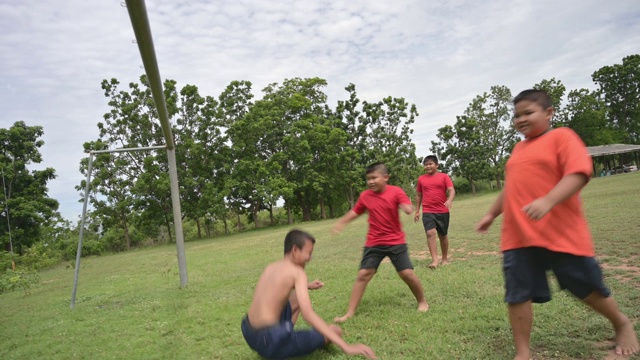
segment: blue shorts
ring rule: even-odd
[[[422,220],[425,231],[430,230],[434,228],[437,230],[437,234],[441,236],[447,236],[448,232],[450,217],[450,213],[422,213]]]
[[[247,316],[244,317],[241,324],[241,329],[244,337],[248,345],[261,356],[270,359],[282,359],[307,355],[321,347],[325,344],[324,336],[314,329],[297,331],[293,330],[294,324],[291,322],[292,312],[291,306],[288,302],[283,310],[279,324],[264,328],[258,329],[254,329],[250,324]]]
[[[382,260],[388,256],[393,264],[397,272],[413,268],[408,252],[408,248],[406,244],[398,244],[400,245],[364,247],[362,260],[361,261],[360,269],[373,269],[377,270]]]
[[[603,282],[602,272],[599,265],[594,257],[587,257],[551,251],[541,247],[528,247],[504,251],[503,256],[503,269],[505,281],[505,302],[512,304],[522,303],[530,300],[536,303],[543,303],[552,299],[547,279],[547,271],[552,270],[558,280],[561,289],[566,289],[579,299],[583,299],[595,291],[606,297],[610,296],[610,292]]]

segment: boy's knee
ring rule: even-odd
[[[366,282],[370,281],[376,271],[375,269],[362,269],[358,272],[357,281]]]

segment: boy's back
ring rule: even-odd
[[[306,276],[303,269],[285,261],[280,260],[266,267],[257,283],[253,299],[248,314],[251,325],[257,328],[267,327],[278,323],[283,308],[288,301],[291,290],[293,290],[296,278],[303,276],[306,283]]]
[[[521,209],[526,205],[539,198],[543,197],[553,189],[563,177],[569,174],[582,174],[588,179],[592,172],[592,161],[582,141],[570,128],[558,128],[532,139],[526,139],[516,145],[505,167],[504,208],[501,251],[517,248],[534,246],[546,248],[553,251],[563,252],[581,256],[594,256],[594,250],[590,233],[583,212],[578,192],[565,201],[555,206],[546,216],[539,220],[530,219]]]

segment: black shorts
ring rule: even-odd
[[[422,216],[423,225],[426,232],[427,231],[436,228],[438,235],[443,236],[447,236],[448,232],[450,213],[423,213]]]
[[[583,299],[595,291],[606,297],[610,296],[610,290],[603,284],[602,272],[599,265],[594,257],[587,257],[551,251],[540,247],[528,247],[504,251],[503,256],[503,269],[505,280],[505,302],[512,304],[522,303],[531,300],[536,303],[548,302],[551,298],[546,272],[551,269],[558,280],[561,289],[566,289],[579,299]]]
[[[407,245],[405,244],[399,244],[401,245],[385,246],[364,247],[362,260],[361,262],[360,269],[375,269],[377,270],[382,260],[388,256],[393,264],[397,272],[398,272],[408,269],[413,269],[413,266],[409,257]]]

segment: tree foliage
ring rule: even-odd
[[[3,242],[3,246],[6,251],[12,250],[16,253],[21,254],[30,246],[41,239],[41,230],[53,219],[57,218],[58,201],[49,197],[47,183],[56,177],[54,168],[47,168],[43,170],[29,170],[28,165],[42,163],[42,156],[39,149],[44,145],[44,141],[40,139],[43,134],[43,128],[39,126],[28,126],[22,121],[18,121],[11,127],[7,129],[0,129],[0,165],[2,176],[3,190],[0,194],[0,208],[2,212],[0,228],[0,236]],[[8,236],[11,232],[11,242]]]

